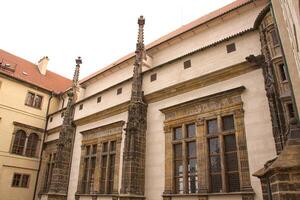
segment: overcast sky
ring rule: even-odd
[[[172,31],[210,12],[234,1],[235,0],[118,0],[16,0],[1,0],[1,19],[0,48],[35,63],[43,56],[48,56],[50,60],[47,68],[52,71],[71,78],[74,70],[74,59],[78,56],[82,56],[83,62],[80,79],[106,66],[121,57],[135,50],[135,45],[137,37],[137,19],[141,14],[146,18],[145,31],[145,43],[147,44]]]

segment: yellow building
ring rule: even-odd
[[[28,200],[33,198],[33,195],[39,167],[40,156],[46,122],[47,113],[52,110],[58,109],[58,99],[57,95],[68,88],[71,84],[70,80],[65,78],[46,69],[48,61],[47,57],[42,58],[37,65],[4,51],[0,49],[0,199],[7,200],[19,200],[24,199]]]

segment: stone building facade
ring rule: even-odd
[[[265,0],[239,0],[194,21],[145,46],[144,43],[144,27],[147,23],[143,17],[139,17],[136,51],[78,82],[80,60],[77,61],[72,87],[61,96],[58,108],[49,113],[38,182],[36,188],[35,199],[88,200],[212,200],[277,200],[298,199],[300,194],[299,187],[300,162],[299,155],[299,111],[298,86],[299,77],[294,72],[297,67],[295,57],[290,54],[281,18],[279,14],[280,8],[276,2]],[[286,12],[281,8],[284,17]]]

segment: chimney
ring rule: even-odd
[[[47,67],[49,59],[47,56],[45,56],[39,60],[38,63],[38,68],[41,74],[46,75]]]

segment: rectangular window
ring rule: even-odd
[[[270,33],[272,41],[273,46],[275,46],[279,45],[279,42],[276,31],[275,30],[271,30]]]
[[[225,156],[226,172],[228,189],[229,192],[233,192],[240,191],[240,186],[239,175],[238,164],[237,151],[235,135],[227,135],[224,137],[225,147]]]
[[[223,131],[229,131],[234,130],[234,120],[232,115],[228,116],[222,117],[222,121]]]
[[[86,150],[84,160],[84,168],[82,186],[82,191],[84,194],[88,194],[94,191],[94,182],[95,176],[94,178],[95,172],[96,162],[97,144],[93,144],[95,145],[87,145],[85,149]]]
[[[115,165],[116,159],[115,161],[116,147],[116,141],[108,141],[110,142],[106,142],[102,143],[102,151],[101,168],[100,187],[100,193],[105,194],[109,194],[113,193],[114,183]]]
[[[207,120],[207,134],[214,134],[218,132],[218,128],[217,119],[210,119],[212,120]]]
[[[174,140],[178,140],[182,138],[182,128],[180,127],[176,127],[178,128],[174,128],[173,138]]]
[[[150,79],[151,82],[155,81],[157,78],[157,74],[155,73],[153,74],[151,74]]]
[[[61,112],[61,118],[65,117],[64,116],[64,112]]]
[[[191,60],[186,60],[188,61],[184,61],[184,69],[186,69],[191,67]]]
[[[294,109],[292,103],[288,103],[287,106],[288,114],[289,118],[291,118],[295,117],[295,114]]]
[[[281,81],[286,81],[287,79],[285,68],[285,65],[283,64],[279,64],[278,66],[280,75]]]
[[[41,107],[43,97],[40,95],[38,95],[32,92],[28,92],[26,97],[25,104],[25,105],[40,109]]]
[[[197,151],[195,138],[196,136],[195,124],[188,124],[181,127],[173,128],[173,152],[174,158],[173,156],[174,168],[174,189],[177,194],[182,194],[186,192],[189,193],[197,193],[198,191],[197,163]],[[182,133],[183,127],[185,131],[185,134]]]
[[[117,95],[121,94],[122,92],[122,88],[118,88],[117,91]]]
[[[102,99],[102,97],[100,95],[97,99],[97,103],[100,103]]]
[[[208,132],[207,137],[209,152],[209,159],[210,187],[210,191],[215,193],[222,192],[235,192],[240,191],[240,184],[238,164],[238,158],[236,140],[234,131],[235,131],[234,119],[234,115],[226,115],[228,116],[223,116],[217,119],[212,120],[208,120],[207,126]],[[216,134],[209,134],[210,127],[208,126],[214,127],[210,129],[217,130],[221,130]],[[221,123],[218,123],[218,119],[220,119]],[[225,183],[225,185],[222,184]]]
[[[29,180],[30,176],[27,174],[23,174],[15,173],[13,177],[12,186],[13,187],[20,187],[27,188],[29,184]]]
[[[82,110],[83,108],[83,104],[80,104],[79,106],[79,110]]]
[[[236,51],[236,48],[235,43],[233,43],[226,45],[227,54],[228,53],[230,53]]]
[[[220,149],[219,140],[216,136],[216,138],[212,138],[208,140],[209,146],[209,152],[210,170],[210,176],[211,184],[210,184],[212,193],[213,192],[221,192],[222,190],[222,181],[221,170],[221,166]]]

